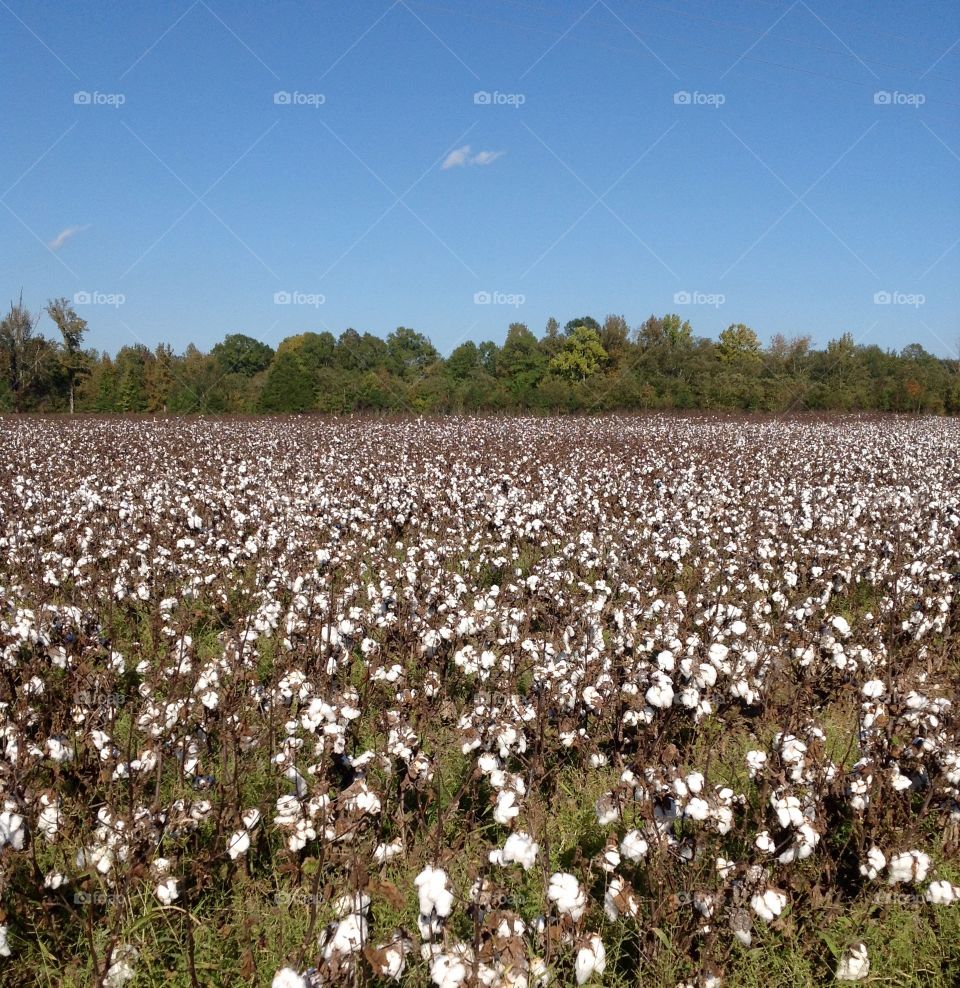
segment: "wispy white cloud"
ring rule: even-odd
[[[470,165],[489,165],[507,152],[503,151],[491,151],[485,150],[473,153],[470,145],[465,145],[450,152],[442,164],[442,169],[446,170],[452,168]]]
[[[477,153],[470,163],[478,165],[489,165],[507,152],[502,151],[482,151]]]
[[[78,233],[89,228],[87,225],[74,225],[64,229],[54,238],[47,244],[50,249],[55,251],[59,249],[65,244],[67,240],[71,238]]]

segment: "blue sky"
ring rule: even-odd
[[[701,335],[716,336],[729,322],[747,322],[761,335],[810,333],[818,344],[849,330],[859,341],[897,348],[916,340],[935,353],[956,355],[960,332],[960,6],[952,2],[781,0],[555,0],[308,3],[187,0],[147,4],[0,1],[4,111],[0,123],[0,251],[4,301],[20,292],[34,309],[53,296],[84,297],[90,345],[112,351],[129,342],[211,345],[229,332],[245,332],[274,344],[296,331],[353,328],[384,335],[400,324],[422,331],[445,353],[463,339],[502,339],[510,321],[524,321],[540,335],[547,318],[620,313],[634,326],[651,313],[681,312]]]

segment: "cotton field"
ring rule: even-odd
[[[952,985],[960,976],[960,618],[960,429],[945,419],[624,417],[568,419],[3,420],[0,432],[0,983],[12,985],[419,985],[513,988],[572,984],[698,986],[856,982]]]

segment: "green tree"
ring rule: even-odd
[[[739,359],[745,359],[758,360],[761,352],[761,344],[755,332],[743,323],[732,324],[720,334],[718,348],[721,359],[725,361],[733,361]]]
[[[81,373],[88,370],[81,347],[83,337],[87,330],[87,322],[79,316],[66,298],[62,297],[49,301],[45,310],[60,332],[63,340],[60,362],[62,371],[67,382],[70,414],[74,414],[75,404],[75,388],[77,380]]]
[[[34,336],[37,321],[23,304],[22,293],[17,304],[11,302],[9,311],[0,322],[0,362],[6,383],[12,398],[14,410],[18,412],[23,410],[30,392],[40,376],[46,351],[42,337]]]
[[[601,342],[599,332],[584,325],[577,325],[571,332],[566,339],[563,349],[550,363],[550,370],[559,375],[571,380],[584,381],[596,373],[607,361],[608,355]]]
[[[480,368],[480,356],[478,346],[472,341],[467,341],[454,349],[446,360],[446,368],[449,375],[456,381],[463,381],[477,372]]]
[[[224,340],[214,346],[211,352],[222,374],[236,373],[248,378],[266,370],[274,356],[274,351],[270,346],[244,334],[236,333],[225,336]]]
[[[508,330],[507,337],[501,350],[497,364],[498,375],[503,379],[516,401],[523,405],[529,405],[533,390],[542,378],[546,370],[546,360],[535,337],[524,323],[512,323]]]
[[[280,348],[267,372],[260,398],[260,407],[262,411],[273,412],[299,412],[308,410],[314,406],[314,393],[310,375],[292,350]]]

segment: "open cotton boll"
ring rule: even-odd
[[[135,977],[135,970],[134,965],[139,955],[138,949],[129,944],[118,944],[111,953],[110,966],[103,983],[103,988],[120,988]]]
[[[250,846],[250,835],[245,829],[232,834],[227,843],[227,852],[230,858],[234,860],[246,854]]]
[[[894,855],[889,861],[888,878],[889,884],[920,882],[925,879],[930,865],[930,859],[928,855],[918,850],[913,850]]]
[[[575,973],[578,986],[582,985],[589,981],[595,974],[602,974],[605,969],[606,955],[604,946],[598,934],[592,934],[584,944],[578,950],[575,962]]]
[[[290,968],[283,968],[274,975],[272,982],[271,988],[308,988],[306,980],[294,970]]]
[[[638,830],[630,830],[623,838],[620,845],[620,852],[622,856],[635,863],[643,859],[646,855],[649,849],[648,843],[642,836]]]
[[[865,862],[861,864],[859,870],[862,875],[872,880],[876,879],[886,866],[886,857],[880,849],[874,846],[867,853],[867,858]]]
[[[939,880],[931,883],[927,889],[925,894],[925,898],[928,903],[939,905],[948,905],[960,900],[960,886],[954,885],[945,880]]]
[[[8,928],[6,924],[0,924],[0,957],[10,957],[12,952],[8,940]]]
[[[551,876],[548,888],[548,899],[555,903],[558,912],[563,915],[569,915],[576,923],[581,919],[586,907],[586,897],[576,877],[571,874],[558,872]]]
[[[854,982],[864,980],[870,972],[870,962],[866,945],[860,942],[846,949],[841,956],[836,973],[836,980],[846,982]]]
[[[695,797],[688,802],[683,810],[683,815],[688,818],[698,821],[704,821],[710,816],[710,807],[706,800],[699,797]]]
[[[787,903],[787,896],[779,890],[770,888],[762,893],[755,894],[751,899],[751,907],[760,918],[769,923],[781,914]]]
[[[180,896],[177,887],[177,880],[171,876],[167,876],[156,886],[155,891],[156,896],[164,906],[168,906]]]
[[[645,697],[648,704],[652,707],[660,709],[667,709],[672,705],[674,698],[674,692],[670,681],[666,681],[652,685],[646,692]]]
[[[503,863],[507,864],[514,863],[519,863],[525,870],[529,870],[535,862],[540,847],[527,833],[519,832],[510,835],[507,839],[502,850]]]
[[[517,795],[512,789],[502,789],[498,794],[493,813],[494,818],[496,822],[504,826],[508,825],[510,821],[519,815],[520,809],[517,800]]]
[[[446,873],[441,869],[428,866],[415,878],[415,885],[418,890],[420,913],[426,917],[435,912],[438,917],[445,918],[451,914],[453,903],[453,895],[449,885]]]
[[[457,988],[465,982],[469,972],[464,960],[449,953],[437,953],[430,961],[430,974],[432,982],[439,988]]]

